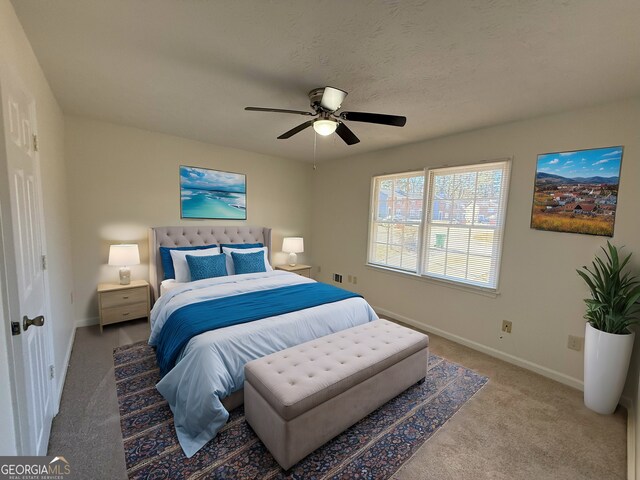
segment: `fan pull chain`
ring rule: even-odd
[[[314,139],[313,158],[313,169],[314,171],[317,170],[316,160],[317,140],[317,134],[314,130]]]

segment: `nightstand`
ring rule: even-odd
[[[139,318],[150,317],[150,302],[149,285],[147,281],[143,280],[133,280],[129,285],[111,284],[99,284],[97,289],[98,295],[98,302],[100,318],[100,330],[102,331],[104,325],[112,324]]]
[[[279,265],[274,268],[277,270],[281,270],[291,272],[306,277],[311,278],[311,266],[307,265],[299,264],[292,266],[287,264],[283,265]]]

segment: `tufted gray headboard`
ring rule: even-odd
[[[149,271],[150,283],[153,294],[153,301],[159,297],[160,287],[164,274],[158,247],[197,246],[228,243],[263,243],[268,249],[270,262],[272,253],[271,242],[271,229],[262,227],[240,226],[171,226],[167,227],[154,227],[149,229]]]

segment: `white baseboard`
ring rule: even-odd
[[[65,382],[68,369],[70,363],[70,359],[75,339],[76,329],[75,325],[72,330],[63,365],[62,370],[58,376],[57,391],[57,403],[56,401],[54,416],[58,414],[61,402],[61,399]]]
[[[88,326],[97,325],[99,324],[99,317],[88,317],[90,318],[80,319],[76,321],[76,328]]]
[[[438,328],[379,307],[372,306],[377,313],[393,318],[412,326],[432,333],[457,343],[499,359],[534,372],[561,383],[580,390],[584,389],[582,380],[570,376],[516,356],[512,355],[482,344],[445,331]]]

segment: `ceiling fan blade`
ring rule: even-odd
[[[340,122],[335,132],[340,136],[347,145],[351,145],[359,143],[360,141],[358,138],[344,123]]]
[[[253,111],[270,112],[281,113],[298,114],[303,115],[314,116],[315,114],[310,112],[293,110],[285,109],[265,108],[261,107],[245,107],[245,111]]]
[[[343,100],[348,94],[347,92],[333,87],[327,86],[324,90],[322,98],[320,102],[320,106],[324,109],[328,111],[333,112],[339,109]]]
[[[339,117],[345,120],[379,124],[401,127],[405,126],[406,122],[406,117],[402,116],[359,112],[342,112]]]
[[[305,122],[286,132],[278,137],[276,138],[281,139],[287,139],[296,134],[309,127],[313,124],[314,120],[310,120],[310,121]]]

